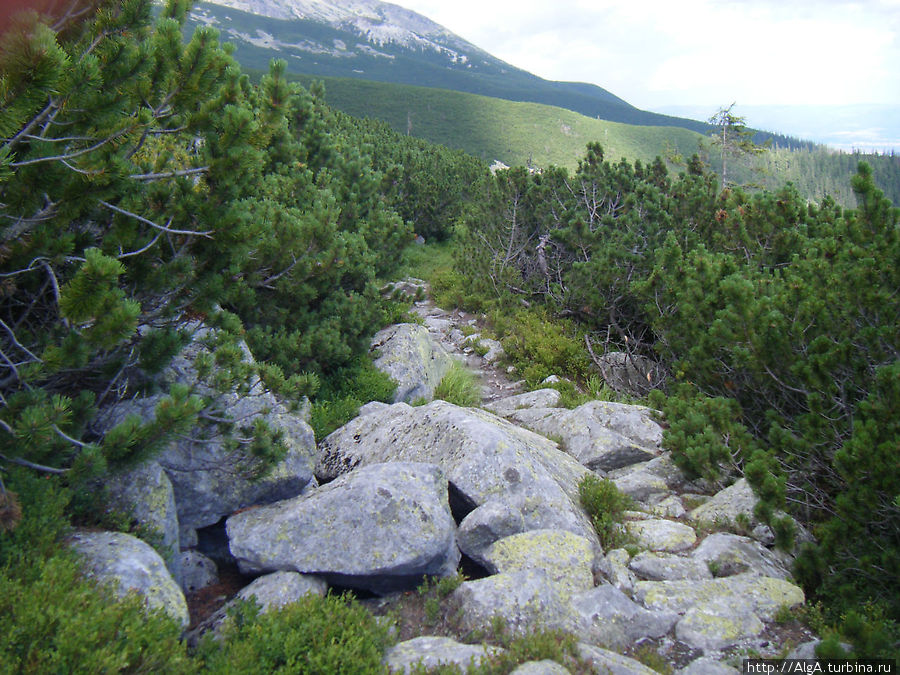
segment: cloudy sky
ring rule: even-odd
[[[391,0],[428,17],[499,58],[548,79],[585,81],[600,85],[634,105],[648,110],[671,105],[700,105],[715,108],[736,101],[739,105],[900,103],[900,0]]]

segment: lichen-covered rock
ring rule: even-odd
[[[590,643],[616,649],[622,649],[644,638],[656,638],[667,634],[675,624],[679,617],[673,612],[657,612],[648,610],[635,603],[622,592],[610,585],[603,585],[578,595],[573,601],[576,634],[583,640]]]
[[[492,629],[499,619],[512,635],[521,635],[537,629],[565,629],[571,622],[570,596],[560,585],[555,583],[541,570],[528,569],[514,572],[497,574],[480,579],[462,583],[450,597],[451,606],[460,613],[462,629],[466,631],[487,631]]]
[[[627,522],[626,527],[629,533],[637,539],[638,546],[654,551],[677,552],[684,551],[693,547],[696,542],[696,533],[693,528],[676,521],[657,519],[644,520]]]
[[[438,466],[422,463],[398,462],[362,467],[304,496],[237,513],[225,523],[231,551],[243,572],[289,570],[321,576],[331,584],[382,593],[415,587],[424,575],[447,576],[455,572],[459,559],[455,535],[456,527],[449,510],[446,478]]]
[[[672,554],[644,551],[633,557],[628,564],[629,569],[642,579],[652,581],[663,581],[685,579],[712,579],[713,575],[704,561]]]
[[[589,540],[566,531],[544,530],[533,530],[504,538],[491,545],[483,554],[486,568],[493,573],[509,573],[532,569],[543,570],[549,582],[559,586],[563,594],[570,596],[593,587],[592,565],[594,556],[593,545]]]
[[[242,600],[253,601],[258,605],[263,613],[277,609],[294,602],[307,595],[312,595],[324,597],[328,589],[326,582],[322,579],[312,575],[306,575],[288,571],[279,571],[259,577],[239,591],[236,597]]]
[[[638,661],[603,648],[583,643],[578,643],[578,653],[580,658],[589,663],[592,667],[595,673],[607,675],[657,675],[656,672]]]
[[[734,668],[720,662],[711,657],[704,656],[696,659],[682,669],[676,671],[677,675],[739,675],[740,671]]]
[[[640,581],[635,584],[634,598],[649,609],[684,613],[693,607],[723,602],[741,605],[765,621],[772,620],[780,607],[785,606],[792,607],[804,603],[804,594],[800,588],[784,580],[746,573],[733,576],[708,580]]]
[[[652,459],[661,453],[662,428],[651,419],[652,411],[646,407],[599,401],[591,401],[573,410],[554,408],[528,408],[514,411],[508,415],[509,419],[543,435],[561,438],[564,449],[589,469],[607,471]]]
[[[163,550],[163,557],[170,572],[177,584],[182,585],[183,579],[180,552],[179,524],[172,485],[159,463],[151,461],[123,473],[114,473],[107,476],[105,482],[109,497],[109,505],[112,509],[119,510],[127,514],[135,521],[160,537]]]
[[[719,650],[734,644],[740,640],[758,635],[764,630],[764,624],[753,612],[734,602],[724,600],[692,607],[678,622],[675,628],[676,637],[682,642],[692,647],[706,651]]]
[[[473,510],[460,522],[457,533],[458,545],[462,553],[484,566],[483,552],[495,542],[511,535],[517,534],[525,530],[525,521],[521,511],[499,500],[491,500]]]
[[[432,340],[426,327],[416,324],[395,324],[375,334],[370,349],[378,354],[373,362],[375,367],[389,375],[397,384],[394,402],[411,402],[421,399],[431,400],[435,388],[451,367],[453,359],[443,347]]]
[[[561,395],[557,389],[545,388],[496,400],[483,406],[488,410],[502,417],[507,417],[518,410],[534,408],[554,408],[558,407]]]
[[[465,671],[471,666],[477,666],[488,656],[503,651],[499,648],[460,643],[447,637],[423,636],[395,644],[385,651],[383,662],[392,673],[412,673],[418,668],[430,669],[445,665],[456,665]]]
[[[548,659],[538,661],[530,661],[520,665],[509,674],[511,675],[570,675],[570,671],[559,663]]]
[[[113,532],[96,532],[78,531],[69,538],[70,546],[85,558],[87,574],[102,583],[112,584],[120,598],[133,590],[145,598],[150,609],[161,609],[184,627],[189,623],[188,609],[183,593],[172,577],[160,555],[146,543],[128,534]]]
[[[790,575],[784,562],[778,554],[766,548],[753,539],[729,533],[715,533],[706,537],[692,553],[694,559],[702,562],[715,572],[715,576],[723,577],[746,572],[750,572],[764,576],[790,580]]]
[[[354,419],[321,442],[317,476],[326,481],[357,466],[380,462],[415,461],[437,464],[445,471],[451,485],[454,510],[464,515],[490,500],[499,500],[522,513],[526,529],[555,529],[568,531],[596,542],[596,533],[579,504],[578,484],[589,472],[570,456],[558,449],[554,443],[534,433],[517,427],[487,411],[458,407],[442,400],[414,408],[400,402],[381,412]]]
[[[669,494],[669,487],[661,477],[645,471],[635,471],[617,477],[611,478],[617,489],[638,502],[651,503]]]
[[[628,566],[632,556],[624,549],[613,549],[607,553],[602,562],[601,572],[606,579],[616,588],[622,592],[630,594],[633,590],[636,580],[635,576],[630,570]]]
[[[680,498],[675,495],[670,495],[650,507],[650,512],[660,517],[678,519],[682,518],[686,515],[686,511]]]
[[[691,511],[688,517],[695,522],[720,522],[735,523],[739,517],[743,517],[754,523],[757,521],[754,515],[754,509],[758,500],[751,487],[744,477],[733,484],[723,489],[701,505]]]
[[[206,556],[194,550],[188,550],[180,553],[181,565],[183,576],[181,586],[184,592],[189,594],[219,582],[218,571],[216,564]]]

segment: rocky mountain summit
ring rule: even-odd
[[[260,481],[242,475],[224,445],[207,442],[202,429],[166,449],[158,459],[122,478],[117,503],[159,533],[171,552],[166,561],[142,542],[124,534],[78,532],[71,544],[88,559],[90,573],[146,595],[149,606],[161,607],[188,627],[184,595],[216,581],[217,570],[236,565],[249,584],[238,597],[256,599],[266,612],[308,593],[323,595],[328,589],[349,590],[371,599],[372,606],[399,601],[427,577],[452,578],[462,566],[469,574],[446,599],[460,631],[454,635],[421,635],[398,643],[386,652],[385,661],[395,672],[408,672],[414,664],[456,663],[464,668],[492,653],[475,636],[489,634],[500,622],[512,635],[557,628],[578,638],[580,658],[597,672],[654,673],[628,655],[640,644],[683,673],[738,673],[740,655],[782,656],[812,635],[782,635],[775,620],[781,611],[804,603],[803,591],[790,580],[790,557],[773,549],[769,529],[753,521],[754,494],[743,479],[720,491],[682,474],[662,445],[662,429],[649,408],[595,400],[572,410],[559,407],[559,392],[550,388],[525,393],[498,366],[499,344],[479,344],[476,318],[422,301],[414,308],[418,321],[391,327],[374,338],[380,364],[398,381],[398,401],[365,405],[359,416],[316,444],[302,410],[292,410],[258,384],[247,394],[223,394],[227,407],[249,421],[262,416],[288,438],[289,455]],[[579,499],[579,484],[588,476],[609,479],[633,501],[619,530],[627,544],[606,551]],[[454,358],[463,360],[484,378],[485,400],[482,408],[463,408],[441,400],[427,401]],[[192,377],[191,360],[204,349],[197,341],[186,349],[168,376]],[[135,400],[109,411],[110,418],[153,409],[150,400]],[[559,664],[535,661],[514,672],[567,673]],[[223,609],[194,626],[194,635],[218,627],[226,616]],[[739,521],[747,534],[728,530]]]

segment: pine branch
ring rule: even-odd
[[[185,235],[192,236],[201,236],[206,238],[213,239],[212,234],[214,230],[204,231],[182,230],[174,229],[169,227],[172,221],[171,217],[166,226],[162,226],[141,216],[101,200],[99,203],[103,206],[117,213],[134,218],[140,222],[169,234]]]

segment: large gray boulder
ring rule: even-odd
[[[456,528],[448,506],[447,480],[440,468],[432,464],[398,462],[361,467],[304,496],[236,513],[226,521],[230,550],[244,573],[283,570],[319,575],[331,584],[383,593],[416,587],[424,575],[449,576],[455,572],[460,556],[456,543]]]
[[[435,401],[425,406],[413,407],[401,403],[353,420],[321,442],[317,474],[324,482],[355,467],[379,462],[418,461],[436,464],[444,470],[450,483],[454,508],[465,513],[492,500],[498,500],[522,513],[526,530],[539,529],[566,530],[596,543],[596,533],[579,504],[578,485],[588,471],[570,456],[558,449],[555,443],[479,409],[462,408],[443,401]]]
[[[517,534],[525,530],[525,521],[521,511],[499,500],[490,500],[472,511],[460,522],[457,533],[458,545],[462,553],[483,566],[487,563],[482,553],[495,542],[511,535]]]
[[[375,367],[389,375],[397,384],[394,402],[412,402],[418,399],[431,400],[436,387],[452,365],[453,359],[441,345],[433,341],[426,327],[416,324],[396,324],[382,330],[375,335],[371,344],[371,350],[377,354],[373,362]]]
[[[570,675],[570,671],[559,663],[548,659],[538,661],[529,661],[520,665],[509,674],[511,675]]]
[[[702,560],[666,553],[659,553],[644,551],[632,558],[628,565],[629,569],[644,580],[655,581],[663,581],[685,579],[712,579],[712,575],[706,562]]]
[[[651,460],[661,452],[662,428],[652,419],[653,411],[645,407],[593,400],[573,410],[554,408],[527,408],[513,411],[508,414],[508,419],[546,436],[560,439],[563,448],[585,466],[592,470],[608,471],[640,462]]]
[[[634,537],[641,548],[656,551],[670,552],[674,553],[684,551],[693,547],[696,542],[696,532],[689,526],[675,521],[663,519],[645,519],[647,520],[631,521],[626,523],[627,532]]]
[[[747,608],[736,604],[732,601],[725,599],[720,601],[708,603],[690,608],[676,625],[675,630],[676,637],[682,642],[692,647],[707,651],[720,650],[747,638],[754,637],[762,632],[765,626],[756,614]]]
[[[183,593],[169,572],[163,560],[155,550],[144,542],[128,534],[113,532],[99,532],[77,531],[68,539],[72,548],[84,557],[86,574],[101,583],[113,585],[118,596],[123,597],[133,591],[145,598],[147,606],[152,609],[161,609],[184,627],[189,624],[188,608]]]
[[[183,579],[180,551],[179,525],[173,488],[170,481],[158,462],[150,461],[128,471],[110,474],[105,481],[109,497],[109,507],[127,514],[131,519],[161,538],[163,557],[170,572],[177,583],[181,586]]]
[[[484,408],[502,417],[508,417],[519,410],[537,408],[545,409],[558,407],[561,395],[557,389],[545,388],[503,398],[486,404]]]
[[[714,571],[715,576],[723,577],[748,572],[764,576],[788,580],[790,576],[786,562],[779,554],[770,550],[751,538],[729,533],[715,533],[706,537],[692,553],[693,559],[702,562]]]
[[[745,478],[741,478],[731,485],[718,492],[703,504],[692,510],[689,515],[690,519],[695,522],[700,522],[733,524],[740,518],[745,518],[750,522],[754,524],[758,522],[754,514],[754,509],[758,501],[758,498]]]
[[[315,484],[313,472],[316,454],[314,433],[305,420],[305,411],[292,409],[264,387],[257,375],[223,393],[210,386],[199,374],[195,364],[198,358],[211,354],[218,332],[195,322],[193,341],[178,354],[160,376],[162,385],[180,384],[189,386],[193,392],[211,401],[207,417],[186,434],[172,441],[156,458],[172,484],[179,524],[184,532],[212,525],[237,509],[296,496]],[[247,436],[258,421],[263,421],[280,434],[287,449],[286,457],[260,476],[260,461],[230,443],[228,427],[239,436]],[[102,411],[98,419],[103,428],[108,429],[123,421],[130,415],[136,415],[144,421],[152,421],[163,394],[121,402]],[[245,343],[238,343],[245,363],[252,366],[254,361]]]
[[[578,656],[590,665],[596,673],[606,675],[657,675],[655,671],[636,660],[619,654],[613,651],[585,643],[578,643]]]
[[[431,669],[440,666],[456,665],[465,672],[470,666],[478,666],[485,658],[502,650],[496,647],[464,644],[446,637],[422,636],[390,646],[385,652],[383,661],[391,673],[416,673],[418,668]]]

